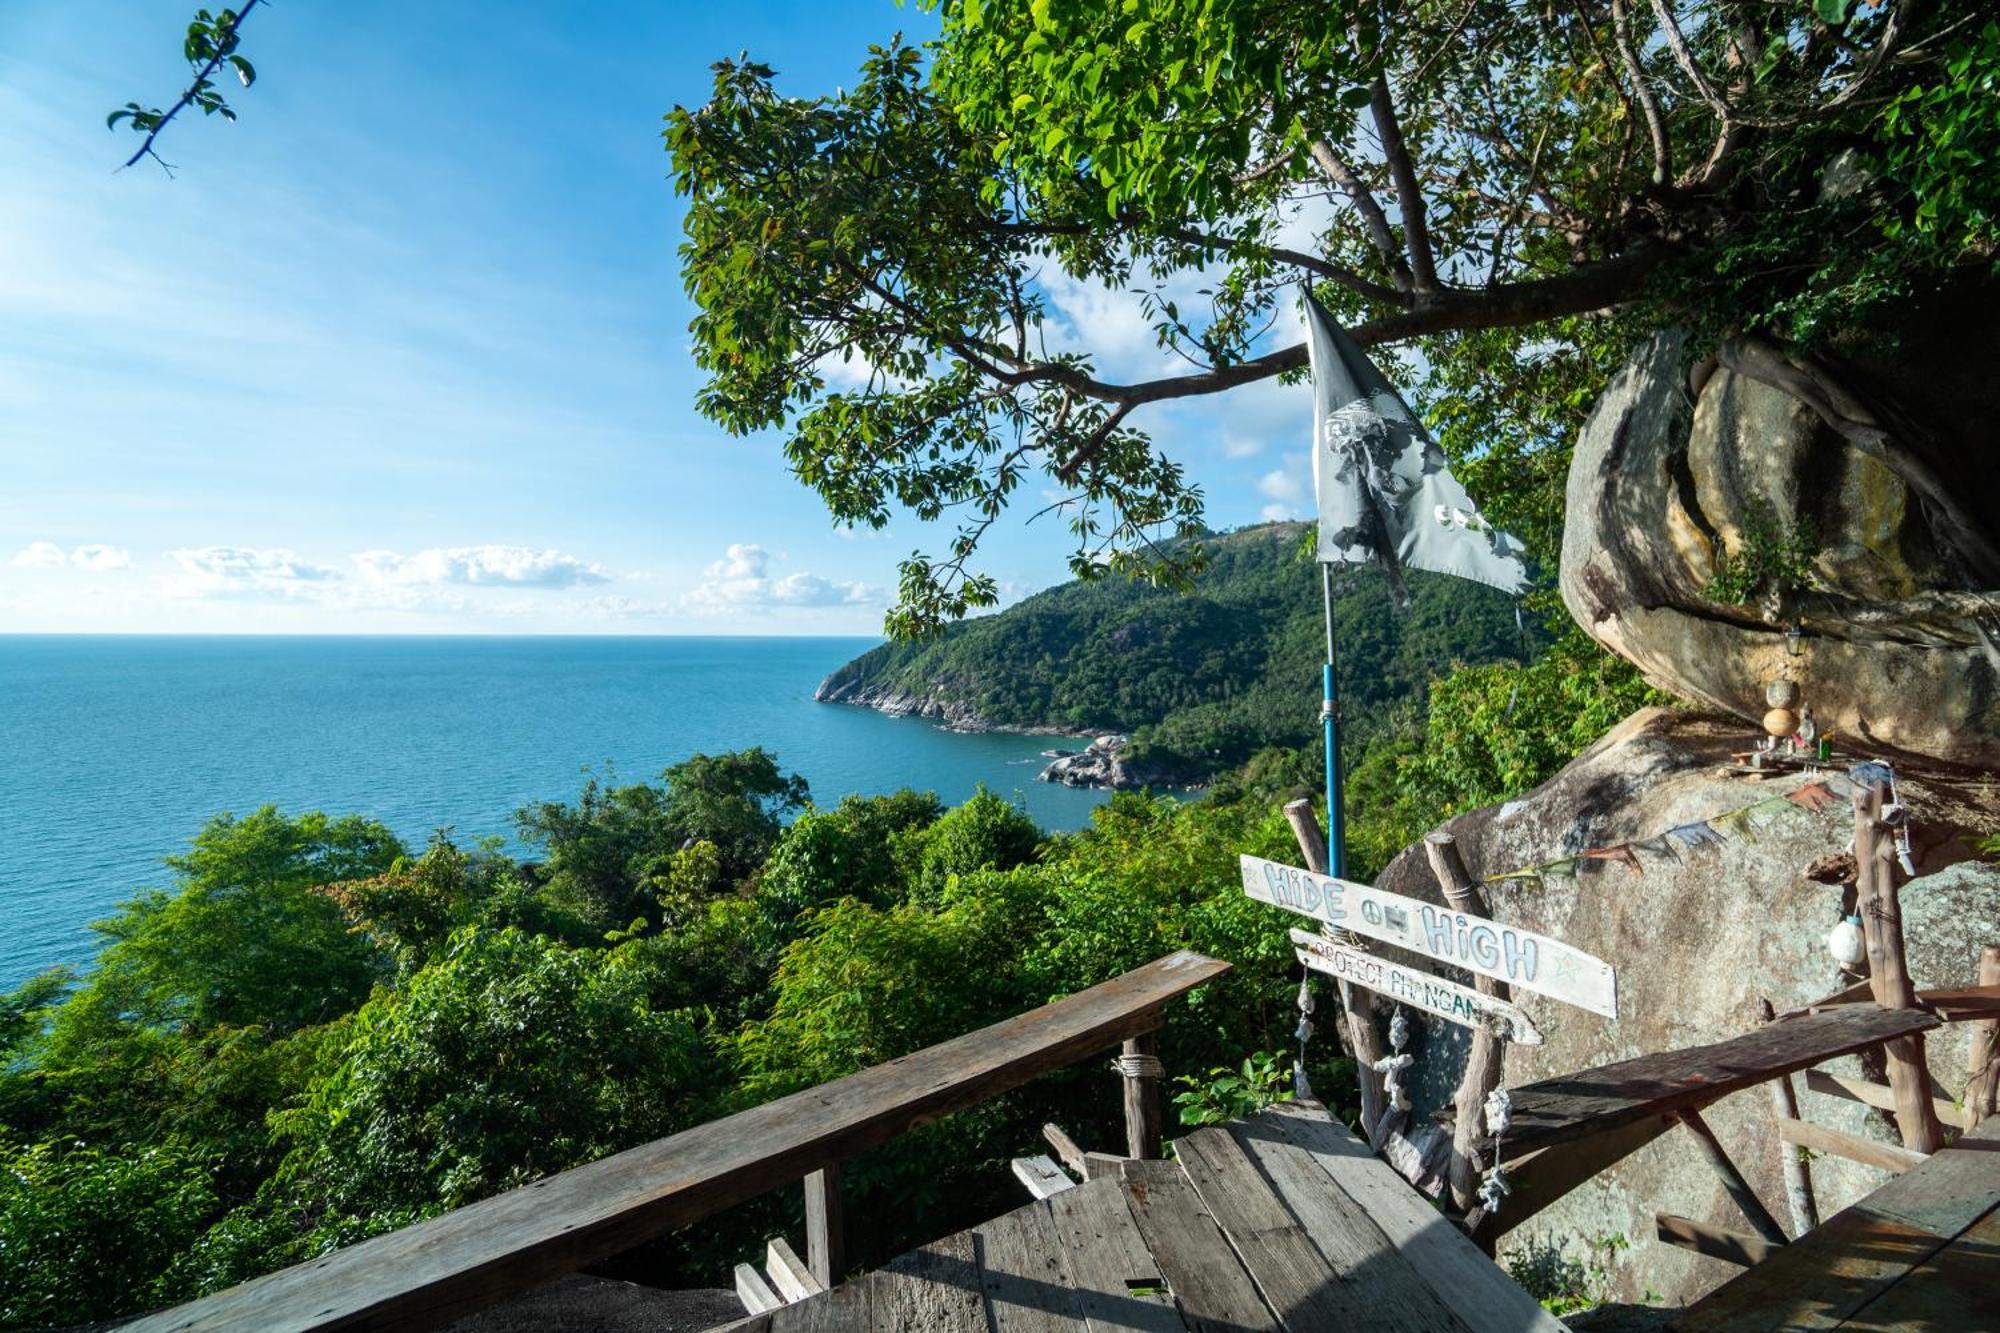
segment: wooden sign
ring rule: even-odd
[[[1502,1038],[1524,1045],[1540,1045],[1544,1038],[1520,1009],[1503,1000],[1296,928],[1290,932],[1298,961],[1307,967],[1376,992],[1459,1025],[1487,1030]]]
[[[1408,950],[1418,956],[1486,975],[1613,1018],[1617,1014],[1615,974],[1611,965],[1550,937],[1360,884],[1246,855],[1240,857],[1243,889],[1248,896]]]

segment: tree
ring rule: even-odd
[[[1053,490],[1074,538],[1072,568],[1182,580],[1199,559],[1197,546],[1161,540],[1199,528],[1199,487],[1138,428],[1140,409],[1300,372],[1305,348],[1264,339],[1307,283],[1371,346],[1412,343],[1434,369],[1432,390],[1457,401],[1444,444],[1461,455],[1510,415],[1513,453],[1561,451],[1581,409],[1633,334],[1667,319],[1778,340],[1777,374],[1842,328],[1994,254],[1999,192],[1986,165],[2000,149],[1993,85],[2000,29],[1969,3],[1602,0],[1531,6],[1496,0],[1137,0],[1118,6],[1047,0],[936,0],[944,36],[925,53],[899,42],[873,50],[853,88],[816,99],[781,95],[772,69],[747,58],[719,62],[709,103],[669,113],[664,137],[688,209],[682,250],[705,413],[736,433],[782,428],[791,465],[841,523],[883,525],[898,505],[926,520],[959,517],[945,553],[906,560],[891,630],[916,631],[995,600],[994,582],[971,566],[981,537],[1022,489]],[[1127,383],[1109,378],[1051,322],[1048,279],[1058,273],[1141,293],[1162,347],[1190,363],[1187,372]],[[1515,460],[1486,479],[1512,491],[1537,474]],[[1879,450],[1906,471],[1916,463],[1891,440]]]
[[[155,151],[159,135],[173,119],[190,106],[200,109],[204,115],[218,115],[232,123],[236,118],[225,97],[215,88],[215,77],[225,64],[246,90],[255,82],[256,70],[239,49],[242,24],[262,0],[248,0],[240,11],[225,8],[216,13],[201,8],[188,25],[182,49],[190,69],[191,81],[173,105],[165,111],[131,102],[107,116],[107,128],[115,129],[122,121],[144,137],[140,145],[123,165],[128,168],[149,156],[171,175],[172,167]]]

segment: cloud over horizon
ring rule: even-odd
[[[555,549],[489,544],[478,546],[426,549],[407,555],[382,548],[356,553],[352,558],[364,577],[373,582],[402,586],[467,586],[547,589],[562,589],[607,583],[611,579],[600,566]]]
[[[218,546],[176,549],[167,553],[182,572],[162,582],[169,595],[189,597],[236,597],[290,599],[313,596],[325,585],[342,578],[338,570],[302,559],[292,550],[281,548]]]
[[[685,606],[704,614],[778,607],[811,608],[862,605],[878,599],[881,594],[865,583],[840,581],[801,571],[774,578],[770,576],[771,553],[756,543],[734,543],[728,547],[724,558],[706,566],[704,581],[682,598]]]
[[[129,550],[105,544],[88,543],[75,546],[67,553],[56,543],[46,540],[35,540],[18,552],[9,562],[10,566],[24,568],[56,568],[67,567],[95,573],[129,569],[133,564]]]

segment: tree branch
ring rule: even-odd
[[[1323,138],[1313,138],[1309,144],[1309,152],[1331,180],[1348,194],[1356,209],[1362,216],[1374,245],[1387,261],[1398,290],[1408,290],[1412,284],[1407,262],[1396,242],[1393,231],[1379,202],[1360,178]]]
[[[130,168],[149,154],[158,159],[153,144],[170,122],[193,101],[231,50],[231,39],[235,37],[247,16],[262,0],[247,0],[243,7],[218,34],[214,52],[176,102],[150,129],[141,145],[119,169]]]
[[[1415,287],[1418,293],[1429,293],[1437,287],[1435,264],[1426,222],[1426,206],[1413,164],[1394,109],[1386,76],[1378,73],[1371,90],[1371,111],[1395,187]]]
[[[1632,43],[1629,14],[1624,0],[1610,0],[1614,39],[1623,66],[1633,86],[1633,94],[1640,106],[1646,123],[1654,161],[1652,180],[1656,186],[1664,186],[1671,177],[1671,151],[1660,109],[1648,84]]]

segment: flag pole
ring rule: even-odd
[[[1326,661],[1323,668],[1322,718],[1324,734],[1328,821],[1329,869],[1334,878],[1345,878],[1345,845],[1343,807],[1343,781],[1338,726],[1337,660],[1332,564],[1321,562],[1326,640]]]

